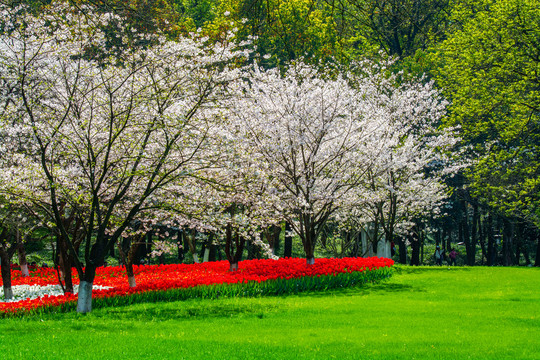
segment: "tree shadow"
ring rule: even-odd
[[[455,271],[464,272],[462,271],[468,272],[472,270],[470,267],[450,266],[418,266],[420,267],[414,266],[395,266],[393,269],[395,274],[418,274],[430,272],[442,272]]]
[[[224,303],[218,300],[204,300],[204,306],[197,302],[195,303],[184,301],[176,301],[172,303],[162,302],[140,304],[100,309],[94,312],[94,316],[104,317],[110,319],[132,319],[142,321],[190,320],[220,318],[253,317],[263,318],[265,313],[271,312],[276,310],[277,306],[266,304],[234,304]]]
[[[369,284],[365,284],[361,286],[348,288],[336,289],[332,289],[325,291],[307,292],[282,296],[286,298],[294,296],[303,297],[314,297],[337,296],[365,295],[372,294],[394,293],[416,291],[426,291],[417,288],[413,288],[413,286],[408,284],[397,284],[393,283],[379,282],[380,283]]]

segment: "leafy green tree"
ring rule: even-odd
[[[539,155],[540,145],[540,80],[538,73],[540,62],[540,4],[534,1],[514,0],[494,0],[474,1],[466,0],[457,5],[452,17],[463,26],[438,46],[436,54],[439,58],[438,81],[452,100],[451,113],[446,122],[447,126],[461,126],[463,139],[472,144],[474,153],[480,158],[469,174],[476,194],[483,197],[491,204],[507,212],[520,214],[540,227],[539,199],[540,177]]]
[[[465,0],[459,2],[453,10],[452,19],[460,27],[436,48],[435,56],[437,65],[436,74],[439,82],[452,102],[450,115],[446,121],[446,126],[460,126],[463,140],[471,146],[471,153],[479,159],[467,172],[473,196],[507,216],[519,216],[539,228],[540,224],[540,199],[538,195],[540,188],[540,81],[538,73],[540,66],[540,2],[525,0]]]
[[[252,36],[257,47],[257,55],[266,57],[261,62],[267,67],[286,66],[288,62],[302,58],[304,62],[317,63],[321,60],[326,61],[339,56],[342,46],[335,20],[332,16],[329,5],[322,1],[306,0],[288,0],[284,1],[274,0],[234,0],[219,2],[217,16],[205,26],[216,29],[217,25],[232,24],[239,28],[238,35],[242,40]]]
[[[363,55],[367,52],[382,51],[388,55],[404,58],[415,55],[418,50],[424,50],[440,39],[448,25],[447,11],[450,5],[450,0],[335,0],[325,0],[332,9],[332,13],[339,27],[339,33],[347,39],[350,47],[348,50],[349,54]]]

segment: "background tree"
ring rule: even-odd
[[[435,55],[437,79],[452,102],[450,115],[446,121],[449,126],[460,125],[463,139],[473,146],[473,151],[478,161],[467,174],[473,195],[502,214],[521,217],[536,227],[540,226],[540,211],[538,197],[540,169],[539,165],[540,123],[539,113],[540,105],[537,70],[539,65],[540,37],[540,9],[535,2],[512,0],[497,1],[459,1],[452,14],[452,20],[461,27],[449,35],[448,39],[441,43]]]

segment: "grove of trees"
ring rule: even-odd
[[[3,1],[0,10],[0,255],[5,298],[10,298],[9,263],[16,252],[22,269],[26,265],[25,242],[49,241],[64,290],[72,293],[71,268],[75,268],[80,279],[78,312],[90,312],[95,271],[117,247],[128,272],[129,284],[135,286],[132,267],[141,252],[159,257],[177,250],[180,262],[188,249],[194,261],[199,261],[197,246],[204,248],[203,260],[213,260],[222,248],[234,272],[245,251],[251,256],[274,256],[282,238],[285,242],[284,256],[291,256],[291,237],[294,232],[301,243],[307,264],[314,264],[318,248],[336,256],[362,256],[358,244],[362,237],[376,253],[381,240],[397,245],[396,261],[418,265],[432,254],[423,255],[426,244],[436,244],[447,250],[463,244],[464,264],[540,265],[539,136],[538,52],[540,41],[540,4],[523,0],[377,1],[257,1],[91,1],[67,1]]]

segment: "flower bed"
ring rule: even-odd
[[[146,301],[179,300],[197,297],[210,298],[241,296],[275,295],[358,285],[370,281],[376,281],[389,276],[393,260],[373,257],[372,258],[317,259],[315,265],[307,266],[304,259],[292,258],[284,258],[277,260],[249,260],[240,262],[238,271],[229,272],[229,262],[223,261],[189,265],[184,264],[137,266],[133,267],[138,285],[131,289],[128,285],[124,267],[103,267],[97,269],[94,285],[101,287],[93,291],[93,307],[120,305]],[[71,310],[76,307],[77,294],[44,295],[34,299],[29,298],[14,302],[0,302],[0,316],[31,312]],[[12,286],[31,285],[37,287],[42,287],[58,284],[55,269],[41,268],[31,271],[30,277],[22,277],[19,271],[13,271]],[[73,284],[79,283],[75,270]]]

